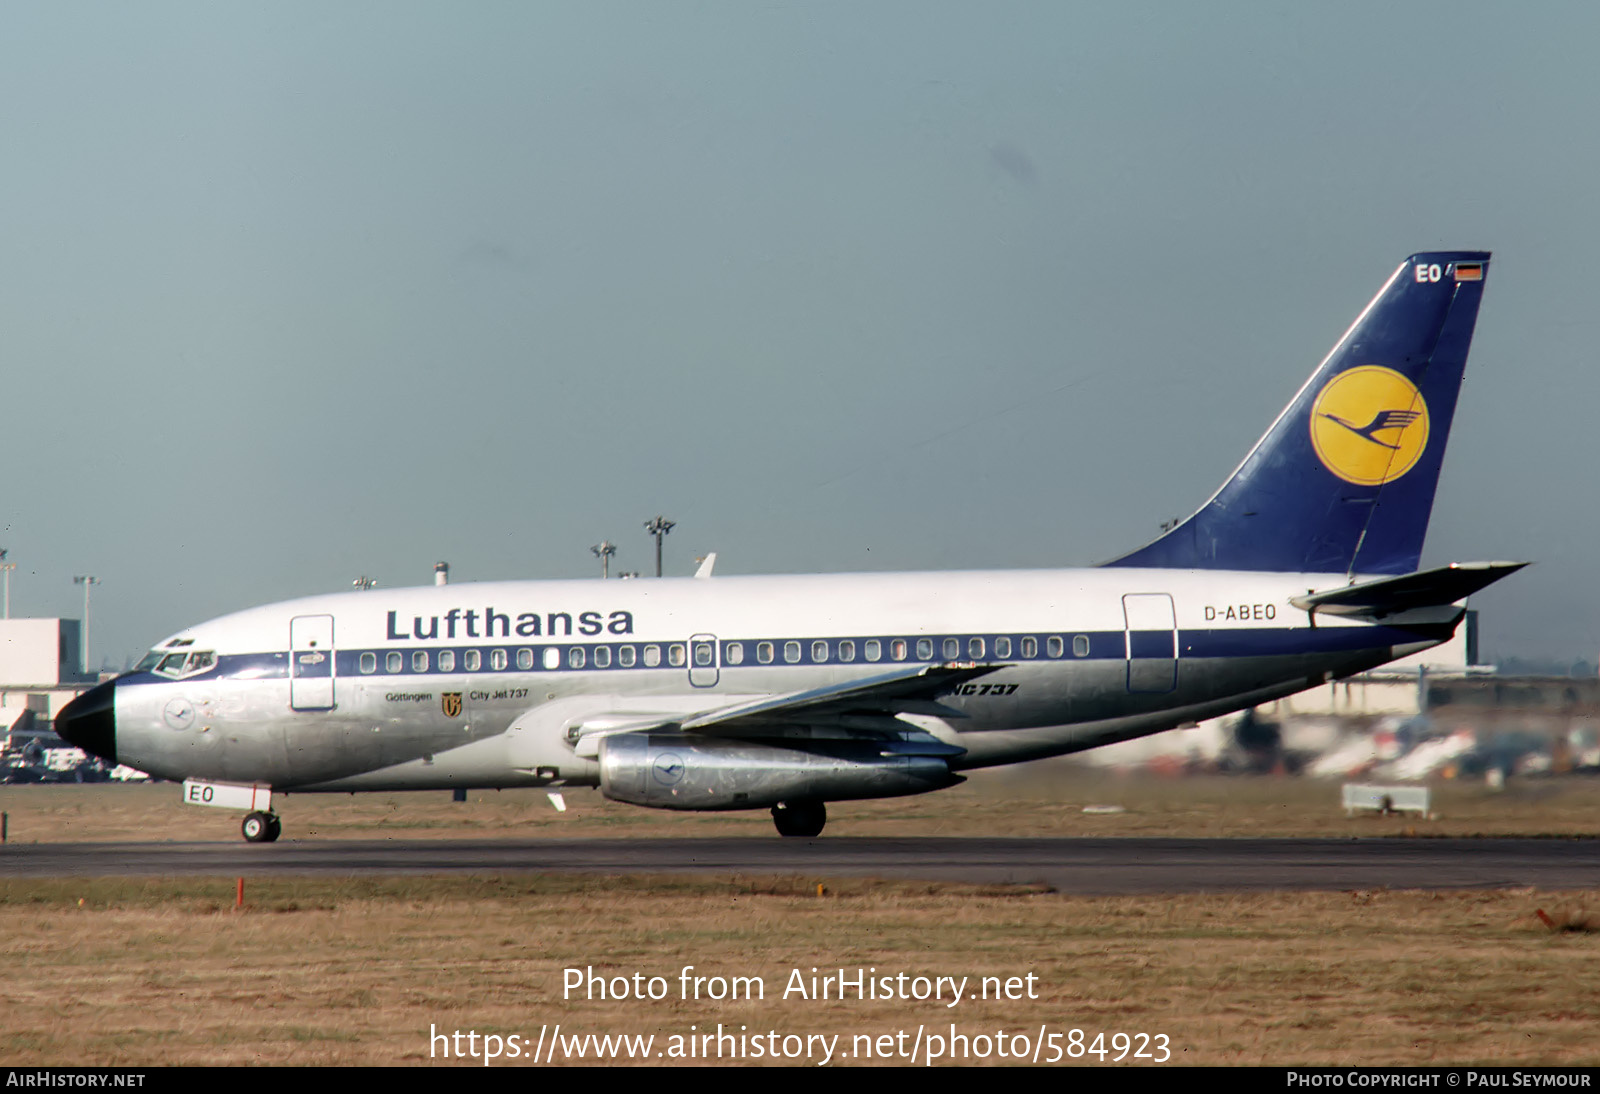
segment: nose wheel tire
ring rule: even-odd
[[[781,836],[808,838],[818,836],[824,828],[826,821],[825,803],[820,802],[785,802],[772,807],[771,812],[777,830]]]
[[[247,814],[242,823],[241,829],[244,839],[253,843],[273,842],[278,839],[281,833],[281,820],[276,814],[258,811]]]

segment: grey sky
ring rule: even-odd
[[[360,573],[391,586],[425,582],[440,558],[462,579],[597,574],[589,544],[612,538],[617,568],[649,570],[648,516],[670,515],[669,569],[716,549],[724,572],[1013,567],[1091,563],[1148,540],[1161,520],[1188,513],[1219,484],[1402,257],[1429,248],[1490,247],[1496,255],[1425,559],[1532,558],[1540,565],[1482,596],[1486,653],[1593,658],[1600,647],[1600,592],[1590,564],[1600,525],[1590,492],[1600,378],[1590,364],[1597,222],[1600,10],[1582,5],[1392,4],[87,4],[0,4],[0,305],[6,469],[0,543],[13,551],[13,614],[82,614],[73,573],[95,573],[95,650],[117,662],[180,626],[255,603],[346,587]]]

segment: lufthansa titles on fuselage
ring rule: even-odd
[[[474,638],[553,636],[578,634],[592,636],[601,634],[630,635],[634,630],[633,614],[627,611],[600,612],[596,611],[538,613],[534,612],[511,613],[497,611],[492,605],[483,610],[452,608],[443,615],[413,616],[408,631],[402,622],[398,610],[388,610],[386,635],[389,640],[435,640],[441,637],[441,621],[445,639]]]

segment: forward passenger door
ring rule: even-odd
[[[330,615],[295,616],[291,621],[290,680],[290,705],[294,711],[318,711],[334,709],[335,704],[334,639],[334,617]]]

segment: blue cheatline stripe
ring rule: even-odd
[[[1171,659],[1174,633],[1170,630],[1114,631],[1087,632],[819,637],[780,637],[718,641],[719,667],[724,670],[835,665],[867,666],[964,661],[1020,663],[1125,660],[1130,640],[1135,659]],[[436,676],[486,676],[537,673],[684,672],[693,666],[692,642],[599,642],[536,645],[416,646],[342,650],[336,652],[337,677],[349,679]],[[1229,658],[1337,653],[1446,640],[1454,630],[1446,624],[1427,627],[1367,627],[1182,629],[1178,633],[1178,659]],[[285,652],[221,655],[212,669],[187,680],[276,679],[289,677],[289,655]],[[124,684],[171,683],[170,678],[141,671],[118,678]],[[438,669],[439,653],[452,653],[456,668],[444,673]],[[659,663],[646,666],[643,655],[650,646],[658,651]],[[479,653],[479,668],[463,667],[470,651]],[[557,667],[545,667],[546,650],[557,653]],[[622,665],[623,648],[632,648],[634,664]],[[869,642],[880,646],[876,661],[866,657]],[[361,672],[361,659],[370,655],[374,671]],[[1076,655],[1078,638],[1087,639],[1087,653]],[[390,654],[399,654],[399,670],[389,670]],[[673,646],[683,653],[680,663],[670,663]],[[771,647],[771,661],[760,660],[764,645]],[[582,666],[572,665],[574,651],[582,651]],[[1024,639],[1033,639],[1033,654],[1025,654]],[[974,655],[974,639],[982,641],[981,654]],[[418,668],[417,654],[425,654],[425,668]],[[496,667],[497,651],[503,658],[502,667]],[[596,665],[596,653],[609,663]],[[903,657],[893,656],[903,642]]]

